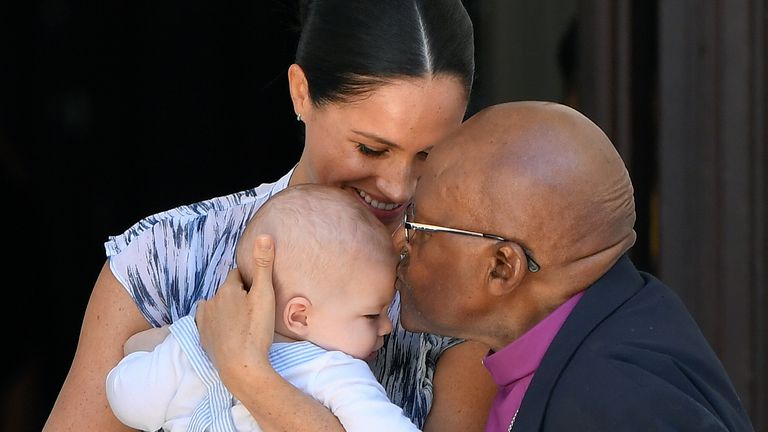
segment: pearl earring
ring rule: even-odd
[[[296,116],[297,121],[301,122],[302,121],[301,114],[299,113],[297,113],[297,118]]]

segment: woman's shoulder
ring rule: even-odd
[[[107,255],[111,256],[119,253],[133,241],[144,233],[151,230],[159,224],[166,224],[178,227],[193,224],[202,220],[230,219],[233,214],[250,215],[272,196],[287,186],[293,169],[276,181],[271,183],[264,183],[256,187],[233,193],[208,199],[194,203],[183,205],[145,217],[134,224],[121,234],[110,236],[105,244]]]

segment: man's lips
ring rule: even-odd
[[[401,288],[408,286],[404,278],[404,273],[408,266],[410,257],[407,252],[401,255],[401,258],[396,267],[396,273],[395,288],[399,291],[401,291]]]

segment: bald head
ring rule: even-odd
[[[606,135],[591,121],[577,111],[563,105],[544,102],[513,102],[490,107],[478,113],[462,125],[458,133],[436,148],[430,155],[427,171],[422,179],[433,183],[444,200],[463,201],[475,223],[517,240],[528,249],[543,268],[565,266],[585,260],[600,262],[603,272],[634,243],[635,210],[632,185],[623,161]]]

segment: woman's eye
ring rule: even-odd
[[[380,314],[368,314],[370,315],[365,315],[365,319],[366,318],[370,320],[375,320],[379,318]]]
[[[358,150],[363,154],[367,156],[379,157],[386,153],[386,150],[377,150],[360,143],[357,146]]]

